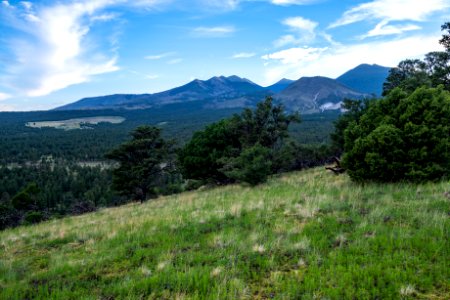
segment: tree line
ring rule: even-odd
[[[82,167],[76,164],[63,161],[42,160],[39,164],[26,166],[0,167],[0,214],[0,229],[23,224],[31,224],[52,218],[84,213],[93,211],[99,207],[111,206],[125,203],[125,199],[115,194],[111,187],[111,171],[100,167]]]

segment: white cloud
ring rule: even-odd
[[[9,8],[7,12],[9,20],[8,25],[27,34],[15,36],[6,42],[15,56],[4,70],[4,85],[16,90],[17,96],[40,97],[73,85],[90,81],[93,76],[119,70],[117,63],[117,46],[114,41],[117,34],[113,31],[110,36],[94,36],[91,29],[99,21],[107,21],[115,19],[117,15],[103,12],[104,10],[113,6],[130,6],[148,9],[171,2],[172,0],[85,0],[81,1],[59,2],[47,6],[43,4],[22,1],[14,6],[7,1],[2,1],[3,5]],[[100,44],[109,43],[109,50],[101,50]]]
[[[246,2],[263,1],[268,2],[272,4],[281,6],[300,5],[309,5],[323,0],[195,0],[202,7],[207,9],[211,9],[224,11],[228,11],[237,9],[241,3]]]
[[[393,25],[388,23],[410,21],[421,22],[425,21],[434,13],[445,11],[450,6],[450,2],[447,0],[376,0],[369,2],[360,4],[350,9],[344,13],[342,17],[330,25],[329,28],[333,28],[368,20],[380,20],[376,27],[360,38],[400,34],[409,31],[421,29],[419,26],[412,24],[401,24]]]
[[[375,28],[371,30],[366,34],[361,37],[362,38],[372,37],[376,36],[380,36],[391,35],[400,34],[404,32],[418,30],[422,29],[421,28],[421,27],[413,24],[397,25],[389,25],[388,26],[387,21],[383,21],[378,24],[377,24]]]
[[[99,21],[104,22],[116,19],[119,16],[115,13],[104,13],[106,14],[102,14],[91,17],[91,21]]]
[[[289,45],[298,45],[304,43],[309,43],[313,41],[316,37],[316,30],[318,23],[299,16],[295,17],[288,18],[282,21],[282,24],[288,27],[289,31],[293,33],[284,35],[279,38],[273,42],[274,47],[279,48]]]
[[[326,76],[333,78],[337,77],[351,68],[363,63],[376,64],[391,67],[395,66],[402,60],[409,58],[422,58],[424,54],[433,51],[443,51],[438,42],[440,36],[437,34],[424,36],[420,35],[416,36],[388,41],[378,41],[349,45],[336,45],[330,48],[293,48],[266,55],[261,58],[265,61],[265,84],[269,84],[284,77],[291,78],[298,78],[302,76],[315,76],[319,75]]]
[[[25,9],[30,10],[32,8],[33,4],[31,2],[25,1],[21,1],[20,3]]]
[[[200,27],[194,28],[191,32],[193,36],[198,37],[213,37],[211,38],[218,37],[225,37],[229,36],[235,32],[237,30],[232,26],[219,26],[215,27]]]
[[[292,48],[265,55],[261,57],[263,59],[267,61],[275,60],[281,62],[283,65],[296,64],[313,61],[319,58],[321,53],[328,48],[309,48]]]
[[[330,28],[346,25],[370,19],[376,19],[390,21],[424,21],[433,13],[438,12],[450,7],[450,2],[447,0],[426,0],[375,0],[375,1],[364,3],[356,6],[345,12],[343,16],[335,22],[330,25]]]
[[[144,57],[145,59],[150,60],[158,60],[172,56],[176,54],[176,52],[165,52],[165,53],[150,55]]]
[[[274,47],[279,48],[281,48],[285,46],[293,44],[297,44],[299,42],[297,38],[293,35],[291,34],[287,34],[289,35],[284,35],[279,38],[273,42]]]
[[[336,46],[340,45],[340,43],[334,40],[332,36],[330,34],[323,32],[321,32],[320,35],[322,38],[330,44],[334,46]]]
[[[231,57],[234,59],[236,59],[251,58],[257,55],[254,53],[242,52],[240,53],[235,54]]]
[[[320,106],[320,108],[322,111],[325,110],[336,110],[341,108],[342,102],[334,103],[328,102]]]
[[[288,18],[283,21],[283,24],[290,27],[293,30],[297,30],[302,32],[306,32],[310,34],[314,34],[314,31],[318,24],[319,23],[304,18],[302,17],[291,17],[293,18]]]
[[[0,101],[3,101],[8,99],[12,97],[10,94],[0,92]]]

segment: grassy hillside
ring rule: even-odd
[[[450,182],[419,185],[400,184],[384,185],[369,184],[362,186],[350,182],[347,176],[335,176],[318,168],[271,179],[269,183],[255,188],[232,186],[188,193],[156,200],[143,205],[134,204],[81,216],[52,221],[35,226],[18,228],[0,233],[0,299],[58,298],[63,299],[259,299],[391,299],[395,298],[450,299]]]

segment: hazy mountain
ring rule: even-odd
[[[292,110],[298,110],[302,113],[312,113],[327,110],[340,108],[340,104],[344,98],[361,99],[368,95],[353,90],[341,84],[333,79],[317,76],[319,77],[303,77],[291,84],[281,92],[276,95],[276,99],[280,101],[288,108]]]
[[[382,93],[382,88],[385,81],[388,75],[390,68],[377,65],[361,64],[355,68],[345,73],[336,79],[339,82],[347,86],[356,91],[368,94],[373,94],[379,97]]]
[[[270,86],[266,87],[266,89],[271,91],[275,93],[278,93],[282,91],[295,81],[293,80],[292,80],[284,78],[282,79],[276,83]]]
[[[78,110],[101,109],[119,108],[136,109],[149,108],[168,104],[193,101],[208,100],[205,105],[209,107],[241,107],[253,104],[253,102],[263,99],[267,92],[264,88],[254,83],[247,79],[236,76],[228,76],[230,77],[219,76],[205,81],[196,79],[185,85],[166,91],[160,93],[135,95],[129,94],[104,96],[100,97],[85,98],[71,104],[56,108],[56,110]]]

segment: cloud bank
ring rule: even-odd
[[[2,17],[16,34],[7,40],[8,46],[14,59],[7,67],[2,79],[10,89],[15,91],[19,96],[32,97],[44,96],[69,86],[90,81],[93,76],[113,72],[119,70],[116,41],[105,38],[94,37],[91,33],[91,29],[99,23],[115,20],[118,16],[111,13],[105,13],[105,9],[115,6],[126,6],[150,9],[156,6],[166,4],[171,1],[165,0],[139,0],[135,1],[117,0],[89,0],[81,1],[58,2],[50,6],[46,6],[24,1],[14,5],[7,1],[2,2]],[[109,43],[109,51],[99,50],[99,45],[95,43]]]

